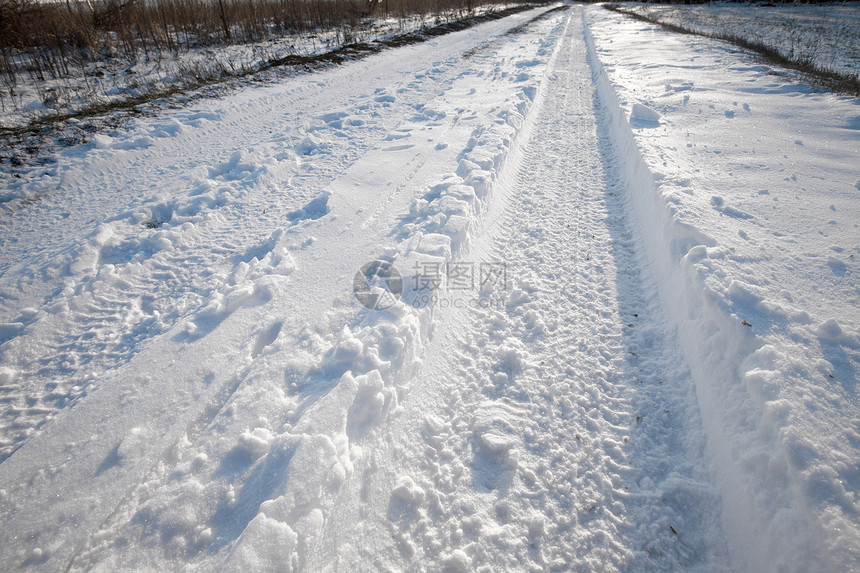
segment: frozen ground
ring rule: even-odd
[[[845,571],[860,568],[860,415],[856,387],[860,349],[857,270],[860,178],[857,103],[792,82],[717,42],[668,33],[596,7],[566,6],[559,10],[538,9],[338,67],[161,115],[63,152],[55,163],[8,181],[0,229],[0,562],[6,570],[556,570]]]

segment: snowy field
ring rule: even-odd
[[[657,5],[626,3],[620,6],[623,10],[637,13],[657,21],[710,36],[745,38],[769,46],[785,57],[795,61],[808,62],[822,69],[856,77],[860,74],[860,2],[847,2],[812,4],[733,3],[716,2],[702,5]]]
[[[463,12],[442,11],[436,15],[420,14],[395,18],[367,18],[353,25],[282,36],[263,41],[218,47],[202,46],[178,50],[174,53],[156,48],[140,49],[130,57],[117,53],[74,62],[65,73],[37,74],[35,65],[26,53],[18,53],[10,60],[17,66],[14,81],[4,75],[0,80],[0,128],[20,128],[47,118],[71,114],[93,108],[125,105],[130,101],[139,100],[143,103],[164,97],[174,91],[180,94],[199,85],[236,83],[236,79],[253,75],[252,81],[266,80],[264,73],[271,63],[290,57],[315,57],[349,45],[389,40],[402,35],[421,32],[436,25],[457,20]],[[473,18],[505,10],[513,5],[500,5],[475,7],[468,15]],[[276,79],[293,72],[288,68],[268,73]]]
[[[207,47],[185,50],[177,54],[163,53],[140,53],[132,61],[120,56],[96,58],[71,67],[68,73],[55,77],[37,78],[34,73],[18,76],[11,90],[8,81],[3,85],[0,124],[7,127],[20,127],[34,120],[53,115],[69,113],[96,104],[110,104],[155,92],[163,92],[171,88],[181,89],[201,78],[214,79],[224,72],[238,74],[259,68],[266,62],[292,55],[313,56],[339,47],[344,43],[340,30],[328,30],[306,35],[287,36],[262,42],[215,48]],[[427,22],[423,18],[417,17],[401,23],[395,19],[370,21],[355,28],[353,41],[367,42],[418,29]],[[18,56],[19,67],[24,70],[32,67],[24,56]]]
[[[856,99],[820,92],[717,41],[671,33],[596,6],[561,5],[536,9],[332,68],[171,110],[61,151],[52,164],[24,169],[4,180],[0,235],[0,566],[3,570],[446,571],[848,571],[860,569],[860,282],[860,110]]]

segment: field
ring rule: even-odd
[[[290,57],[312,58],[351,44],[370,43],[514,5],[513,3],[440,0],[428,3],[411,0],[388,0],[384,2],[277,0],[243,0],[219,2],[192,0],[159,0],[155,2],[117,2],[113,0],[56,3],[4,0],[0,4],[0,129],[8,131],[18,128],[35,127],[74,115],[92,115],[117,108],[128,108],[159,98],[257,73]]]
[[[752,50],[764,57],[766,61],[791,68],[818,78],[826,87],[860,95],[860,2],[847,2],[834,4],[782,4],[762,3],[756,4],[716,3],[701,5],[661,5],[630,3],[608,5],[609,7],[665,26],[673,30],[698,34],[726,40]]]

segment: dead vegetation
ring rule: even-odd
[[[463,4],[462,10],[434,12],[431,21],[436,24],[370,41],[357,41],[313,54],[291,54],[281,57],[263,56],[256,66],[244,68],[227,68],[221,64],[208,68],[186,69],[184,78],[167,85],[143,85],[134,93],[124,93],[119,98],[103,99],[93,92],[82,104],[64,106],[58,103],[46,113],[31,116],[25,124],[0,127],[0,169],[9,168],[13,171],[51,161],[51,156],[60,148],[88,141],[96,133],[116,128],[132,117],[156,113],[166,107],[183,106],[202,97],[217,97],[249,82],[276,81],[286,75],[310,71],[362,58],[386,49],[423,42],[430,38],[467,28],[483,22],[504,17],[543,4],[539,1],[508,3],[492,9],[478,10],[478,2]],[[411,5],[397,0],[397,7],[404,10]],[[385,0],[375,8],[384,12]],[[231,33],[234,43],[239,39],[234,29]],[[175,40],[169,49],[181,49]],[[309,28],[306,32],[312,34],[321,28]],[[210,50],[218,57],[223,57],[219,50]],[[389,11],[396,5],[389,0]],[[77,71],[69,64],[70,74]],[[189,45],[182,49],[194,49]],[[96,54],[88,57],[103,57]]]
[[[372,18],[414,19],[417,15],[436,16],[436,24],[473,15],[476,8],[488,5],[512,4],[501,0],[56,0],[0,0],[0,105],[5,112],[25,103],[15,97],[22,87],[38,86],[41,103],[53,109],[69,109],[73,101],[108,91],[111,87],[100,64],[107,61],[112,69],[128,69],[128,77],[137,62],[178,61],[183,54],[204,50],[214,51],[227,46],[254,44],[288,36],[315,38],[317,34],[334,31],[334,44],[341,46],[357,41],[357,31]],[[163,74],[187,76],[189,85],[210,83],[221,76],[240,75],[249,71],[248,65],[226,61],[204,66],[192,65]],[[127,78],[122,90],[139,94],[152,90]],[[76,78],[75,89],[59,89],[68,78]]]

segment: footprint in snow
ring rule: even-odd
[[[847,266],[843,261],[836,257],[832,256],[827,256],[827,264],[830,268],[834,275],[840,276],[844,276],[847,272]]]

